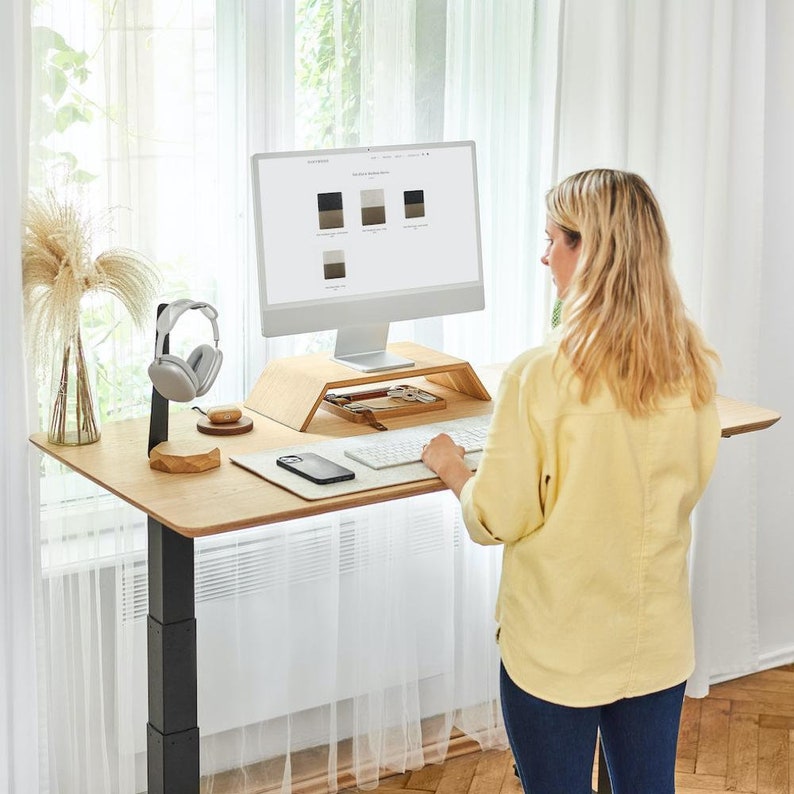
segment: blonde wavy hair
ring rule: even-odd
[[[670,245],[658,202],[646,182],[636,174],[608,169],[594,169],[574,174],[549,191],[546,197],[547,217],[564,232],[568,245],[575,246],[581,239],[581,253],[564,305],[560,353],[565,355],[582,384],[582,399],[586,402],[600,383],[605,383],[620,406],[634,415],[646,415],[656,410],[660,399],[687,391],[696,409],[713,400],[716,387],[715,367],[720,361],[715,351],[707,344],[699,328],[688,317],[670,265]]]

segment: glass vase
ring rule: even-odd
[[[48,436],[50,443],[64,445],[81,445],[93,443],[100,438],[100,425],[94,388],[93,368],[89,367],[82,342],[80,327],[66,337],[61,346],[56,348],[53,364],[52,395]]]

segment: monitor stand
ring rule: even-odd
[[[327,392],[383,382],[385,376],[376,371],[368,373],[354,370],[331,359],[327,352],[269,360],[244,403],[246,407],[296,430],[305,431]],[[398,370],[388,370],[387,378],[412,378],[424,377],[427,381],[480,400],[490,400],[490,395],[469,363],[410,342],[389,345],[389,353],[408,362],[409,366]]]
[[[386,350],[388,335],[389,323],[340,328],[337,332],[336,345],[332,360],[356,370],[364,372],[374,372],[405,368],[414,366],[414,361],[397,355]]]

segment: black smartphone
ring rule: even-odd
[[[276,459],[276,464],[317,484],[326,484],[354,479],[355,475],[353,471],[317,454],[307,453],[282,456]]]

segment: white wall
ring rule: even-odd
[[[791,239],[794,226],[794,51],[794,4],[789,0],[767,0],[765,169],[763,267],[761,290],[762,311],[760,329],[758,402],[763,405],[778,410],[783,418],[775,427],[758,435],[758,548],[757,573],[759,628],[759,649],[763,666],[790,661],[794,656],[794,389],[794,309],[791,298],[794,293],[794,244]]]

